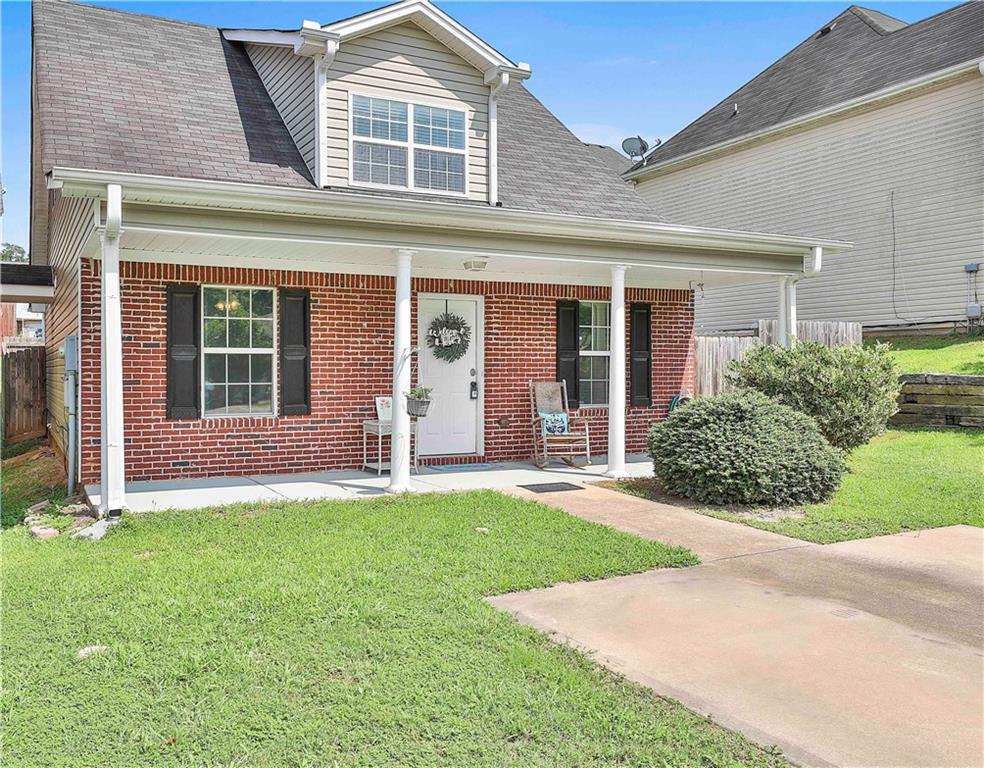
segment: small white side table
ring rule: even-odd
[[[384,469],[389,470],[390,462],[382,462],[383,450],[383,437],[392,435],[392,422],[375,419],[363,421],[363,435],[362,439],[363,449],[363,469],[377,470],[377,475],[381,475]],[[419,445],[417,438],[417,421],[411,420],[410,427],[411,438],[413,446],[413,464],[414,470],[419,470],[419,455],[418,451]],[[372,435],[376,435],[376,462],[370,462],[368,452],[368,438]]]

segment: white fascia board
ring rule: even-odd
[[[262,45],[293,47],[303,41],[299,31],[244,29],[222,29],[221,34],[227,41],[251,43]]]
[[[42,303],[54,299],[54,286],[46,286],[28,285],[9,283],[0,284],[0,300],[7,302],[30,303]]]
[[[673,247],[716,250],[735,253],[805,257],[818,245],[828,254],[851,250],[852,244],[846,241],[631,220],[622,220],[464,204],[434,200],[414,200],[313,189],[302,189],[103,171],[55,167],[49,174],[49,186],[58,186],[66,197],[102,197],[108,184],[120,184],[124,201],[317,217],[404,226],[511,233],[535,237],[556,237],[656,247]]]
[[[322,30],[338,34],[342,42],[406,21],[412,21],[439,39],[444,37],[460,46],[461,50],[456,51],[477,68],[484,71],[492,67],[509,67],[529,73],[528,67],[524,70],[455,20],[426,0],[407,0],[402,2],[324,26]]]
[[[908,92],[978,70],[984,76],[984,60],[974,59],[924,76],[890,86],[877,91],[824,108],[768,127],[764,129],[714,144],[662,162],[640,167],[622,174],[622,179],[638,181],[655,174],[664,172],[706,156],[715,155],[726,150],[737,149],[749,143],[757,141],[865,106],[902,96]]]

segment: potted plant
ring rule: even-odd
[[[431,400],[431,388],[416,386],[411,389],[407,395],[407,411],[410,416],[422,417],[426,416]]]

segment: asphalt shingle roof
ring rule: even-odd
[[[34,5],[36,120],[40,120],[43,171],[55,166],[306,188],[316,185],[242,45],[224,40],[217,28],[57,0],[37,0]],[[520,209],[628,219],[657,220],[631,185],[623,182],[605,159],[578,140],[519,83],[499,97],[499,188],[503,206]]]
[[[644,163],[650,167],[728,141],[897,84],[984,56],[984,2],[969,2],[910,25],[879,12],[852,5],[824,27],[833,27],[825,34],[816,33],[656,149]]]
[[[6,262],[1,262],[0,267],[0,283],[11,285],[47,286],[53,286],[53,275],[51,267],[47,265],[41,265]]]

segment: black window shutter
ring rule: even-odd
[[[200,413],[200,288],[196,285],[168,285],[167,290],[167,417],[173,419],[199,418]]]
[[[556,337],[557,357],[557,380],[566,382],[569,408],[574,409],[579,408],[579,346],[578,323],[579,308],[577,301],[557,301],[557,333]]]
[[[310,295],[308,291],[297,289],[281,289],[279,302],[280,316],[280,412],[285,416],[311,414],[310,382]]]
[[[630,379],[631,405],[636,406],[652,406],[652,357],[651,334],[651,305],[642,303],[632,303],[630,313]]]

